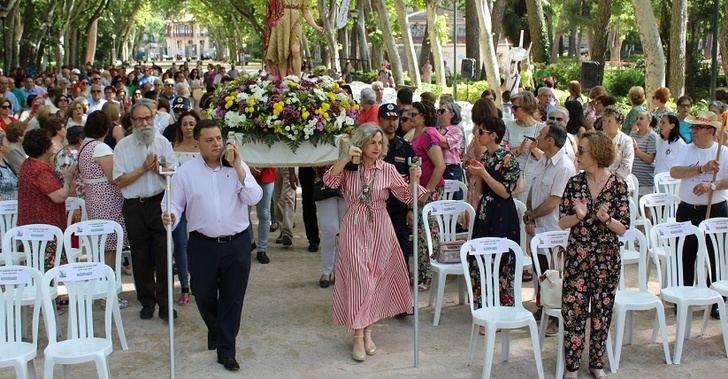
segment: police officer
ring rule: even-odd
[[[408,158],[415,157],[415,153],[410,144],[401,137],[396,134],[399,123],[400,112],[398,106],[394,104],[389,103],[380,105],[378,113],[378,122],[380,127],[389,141],[388,153],[383,161],[393,164],[402,177],[409,183],[409,175]],[[411,226],[413,222],[413,214],[411,209],[392,195],[387,201],[387,209],[394,227],[396,235],[409,270],[408,256],[410,255],[412,250],[410,246],[409,239]]]

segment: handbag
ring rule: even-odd
[[[512,192],[512,194],[516,195],[526,191],[529,187],[528,186],[526,175],[526,171],[532,155],[529,151],[526,162],[518,178],[515,189]]]
[[[560,309],[562,305],[562,291],[563,279],[559,270],[550,269],[545,271],[544,276],[545,277],[540,284],[540,300],[542,305],[548,308],[556,309]]]
[[[317,178],[314,182],[313,193],[313,197],[314,201],[319,201],[327,199],[332,197],[341,196],[340,190],[331,188],[326,186],[321,179]]]
[[[456,241],[440,242],[439,249],[435,251],[433,255],[433,259],[440,263],[460,263],[460,253],[461,247],[465,241],[463,240],[454,240]]]

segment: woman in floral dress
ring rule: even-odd
[[[376,347],[371,337],[373,323],[411,310],[412,306],[407,269],[386,206],[386,201],[390,194],[409,205],[413,200],[411,190],[392,164],[386,163],[381,159],[386,155],[387,147],[383,132],[374,124],[364,124],[355,130],[348,156],[336,162],[324,175],[324,184],[330,188],[339,188],[348,208],[341,224],[336,260],[336,276],[333,304],[334,324],[345,326],[354,331],[352,358],[358,362],[375,353]],[[343,168],[356,156],[362,158],[357,171],[350,171]],[[412,167],[410,171],[410,178],[416,182],[422,173],[420,167]],[[428,193],[420,186],[420,199]]]
[[[467,160],[466,169],[470,177],[476,177],[482,180],[483,194],[476,210],[476,218],[474,223],[473,238],[487,237],[496,237],[507,238],[520,244],[520,225],[516,208],[511,193],[515,189],[520,173],[519,162],[512,153],[500,145],[506,129],[503,121],[499,118],[485,116],[479,113],[473,113],[473,121],[478,143],[487,149],[480,160]],[[500,271],[500,299],[501,305],[513,305],[513,287],[515,259],[512,252],[502,257]],[[481,307],[480,278],[478,268],[473,257],[468,257],[469,261],[473,290],[474,302],[477,308]]]
[[[583,349],[585,344],[585,328],[588,317],[590,321],[589,367],[594,378],[607,377],[603,370],[606,339],[610,324],[614,299],[620,276],[619,236],[624,233],[629,222],[628,188],[623,179],[607,170],[616,155],[614,145],[609,137],[601,132],[588,132],[581,138],[578,148],[578,165],[583,171],[570,179],[565,189],[560,207],[561,218],[558,225],[563,229],[571,229],[564,261],[562,300],[562,313],[564,320],[564,347],[567,373],[564,378],[577,378]]]

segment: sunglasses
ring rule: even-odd
[[[0,106],[0,109],[9,109],[12,107],[9,105],[2,105],[4,106]]]
[[[553,121],[561,122],[564,121],[564,118],[554,117],[548,117],[548,120]]]
[[[580,156],[585,155],[583,154],[590,152],[584,149],[580,146],[578,146],[577,151],[578,155]]]
[[[167,84],[164,86],[169,87],[174,87],[174,85],[172,84]]]
[[[99,90],[93,90],[90,92],[95,93],[100,93],[103,91]]]
[[[438,109],[438,113],[441,114],[445,114],[443,113],[448,112],[448,110],[446,109]]]

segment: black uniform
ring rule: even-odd
[[[389,214],[400,246],[402,250],[409,270],[408,257],[411,253],[411,246],[409,242],[410,230],[406,223],[406,216],[410,206],[400,201],[395,197],[390,195],[387,201],[387,210]],[[408,158],[417,157],[410,144],[401,137],[397,136],[389,140],[389,146],[387,155],[383,161],[393,164],[399,173],[409,183],[409,171]]]

